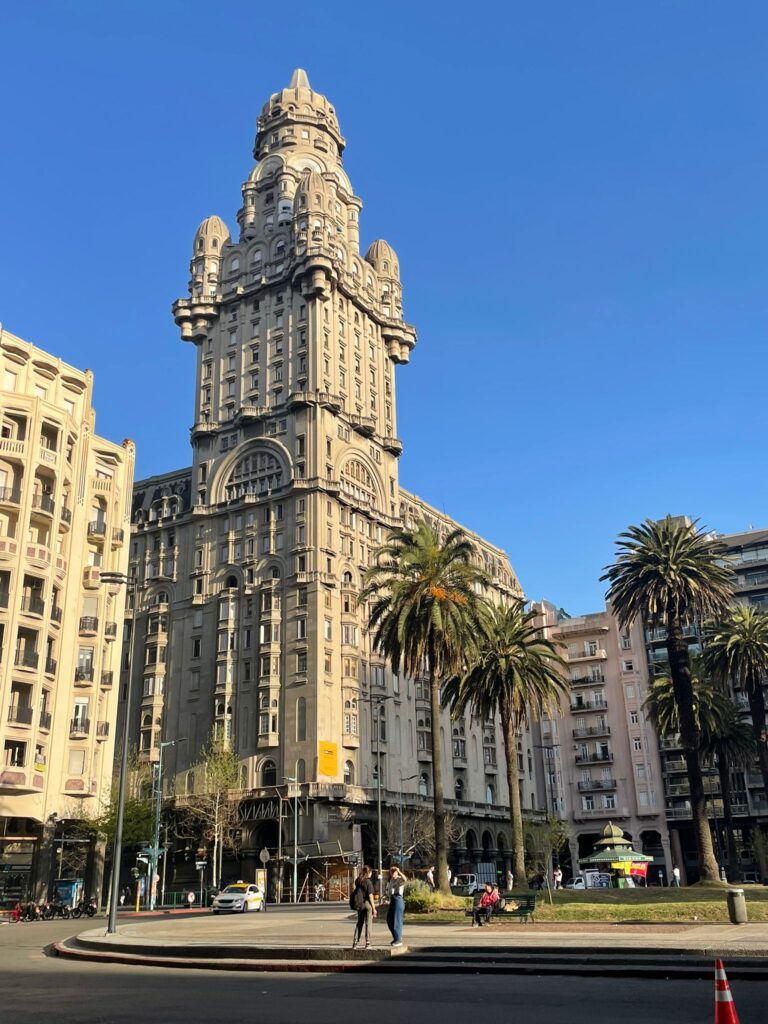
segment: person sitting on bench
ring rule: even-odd
[[[496,887],[490,883],[485,883],[484,891],[477,905],[473,911],[473,927],[478,926],[482,927],[483,923],[490,924],[494,909],[499,900],[499,894]]]

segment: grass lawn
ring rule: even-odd
[[[551,906],[546,890],[537,894],[536,921],[609,922],[673,923],[728,922],[725,888],[693,886],[677,888],[620,889],[578,891],[562,890],[552,893],[553,901]],[[768,922],[768,886],[744,886],[749,922]],[[464,920],[463,914],[447,910],[439,910],[428,913],[406,915],[413,921],[433,921],[458,922]],[[508,925],[519,925],[518,919],[511,918]],[[502,923],[503,917],[494,919]]]

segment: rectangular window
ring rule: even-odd
[[[297,639],[302,640],[306,639],[307,633],[307,621],[305,618],[297,619]]]
[[[324,621],[324,639],[328,641],[332,640],[332,620],[326,618]]]
[[[307,670],[307,656],[306,652],[299,652],[297,655],[296,669],[297,673],[306,674]]]

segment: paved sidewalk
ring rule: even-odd
[[[577,923],[506,924],[496,923],[486,928],[472,928],[470,923],[435,923],[406,921],[404,940],[410,951],[425,951],[437,947],[456,950],[502,949],[513,951],[544,949],[575,954],[596,951],[667,951],[671,954],[718,953],[756,957],[768,956],[768,924],[637,924]],[[227,947],[250,947],[255,955],[260,947],[348,949],[353,935],[354,915],[341,904],[303,909],[271,907],[267,913],[240,915],[197,914],[193,917],[120,921],[116,937],[106,936],[104,927],[81,930],[82,935],[136,948],[187,947],[191,956],[205,955],[204,951],[216,949],[226,956]],[[391,938],[385,922],[385,909],[373,925],[372,945],[388,948]]]

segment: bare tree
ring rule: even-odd
[[[402,815],[402,857],[407,860],[416,855],[423,860],[435,860],[435,840],[434,816],[430,808],[404,808]],[[400,854],[401,836],[401,819],[399,809],[387,808],[382,816],[382,844],[387,854],[391,857]],[[465,829],[453,813],[445,813],[445,831],[446,841],[449,846],[458,842],[463,838]]]
[[[195,792],[186,808],[189,818],[196,822],[203,835],[213,846],[212,870],[212,885],[217,885],[220,880],[224,846],[229,846],[236,849],[239,839],[240,813],[239,801],[231,799],[231,791],[237,789],[239,780],[239,761],[234,751],[221,739],[213,735],[209,743],[201,752],[202,756],[195,770]]]

